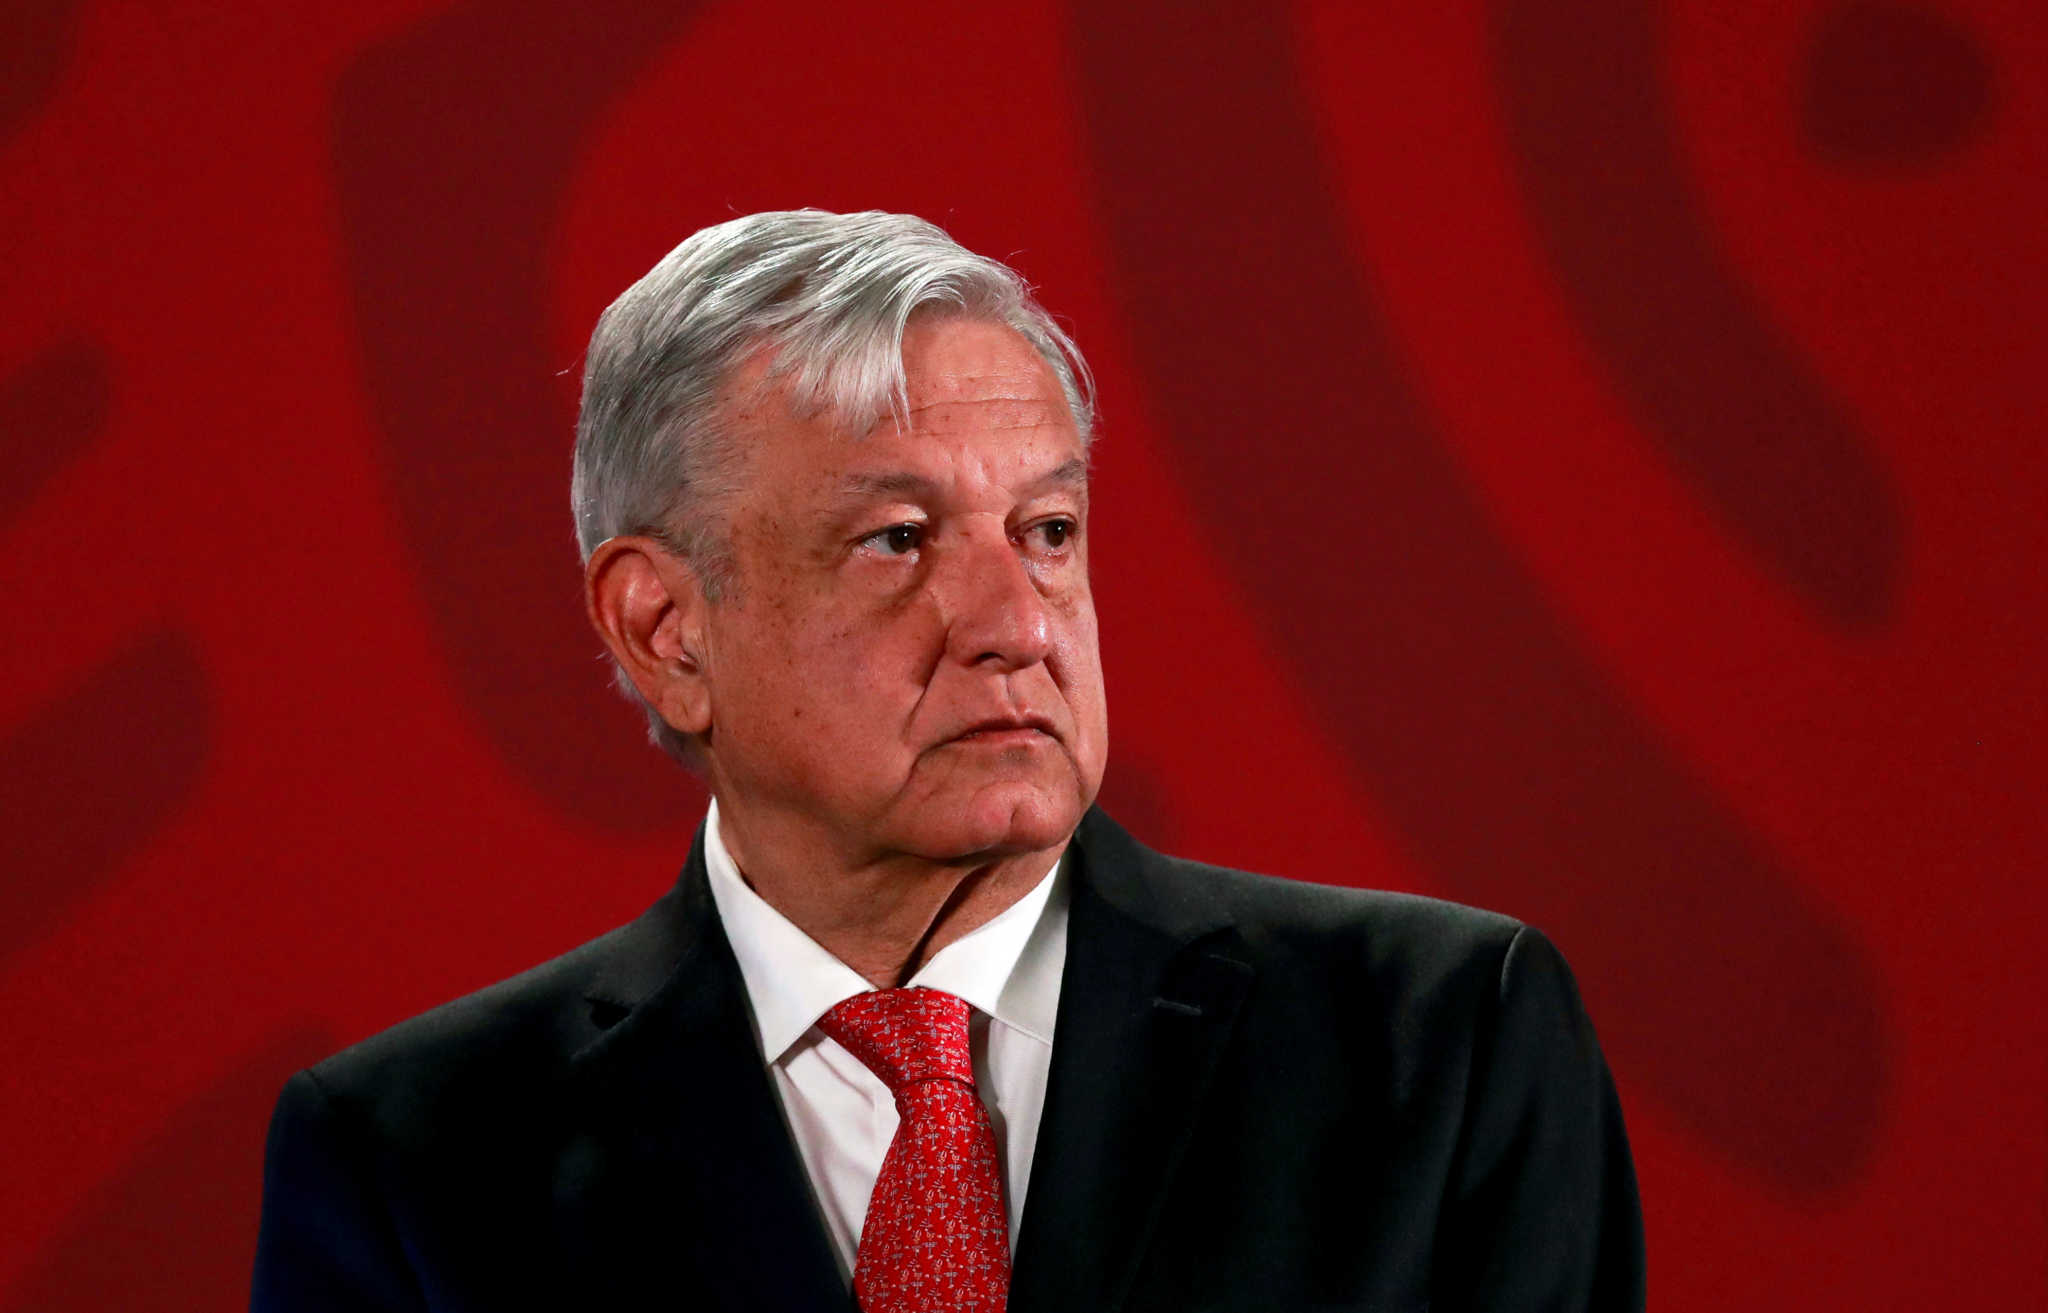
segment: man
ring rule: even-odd
[[[677,885],[635,922],[542,967],[397,1027],[292,1078],[273,1121],[253,1303],[260,1309],[603,1307],[810,1309],[1623,1309],[1642,1305],[1642,1249],[1634,1182],[1611,1083],[1563,962],[1539,933],[1502,917],[1413,897],[1309,886],[1196,865],[1150,852],[1092,807],[1107,756],[1105,705],[1088,573],[1090,390],[1079,355],[1014,274],[908,216],[755,214],[696,233],[601,318],[588,355],[574,494],[590,615],[661,745],[703,775],[715,800]]]

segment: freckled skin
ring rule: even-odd
[[[927,956],[1015,901],[1057,856],[1099,788],[1107,750],[1106,714],[1087,561],[1087,489],[1083,449],[1054,373],[1009,329],[969,318],[914,319],[904,344],[910,423],[906,430],[885,416],[867,435],[847,434],[830,415],[794,421],[773,395],[739,419],[751,428],[740,491],[724,504],[737,572],[730,598],[705,609],[699,656],[711,706],[705,763],[728,842],[751,884],[801,927],[877,983],[895,983]]]

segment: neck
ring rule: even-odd
[[[1063,853],[1066,842],[1041,850],[940,860],[904,853],[847,855],[816,836],[784,831],[720,804],[719,835],[750,888],[823,948],[880,989],[901,987],[939,951],[1000,914],[1034,888]]]

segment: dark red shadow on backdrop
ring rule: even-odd
[[[576,604],[529,608],[489,604],[506,579],[556,578],[568,520],[564,454],[549,377],[579,363],[555,360],[548,339],[553,271],[533,253],[549,249],[566,201],[565,188],[596,118],[688,19],[692,6],[615,2],[567,7],[534,0],[478,0],[437,15],[357,59],[342,83],[336,102],[334,159],[367,384],[381,425],[401,520],[449,662],[474,718],[509,763],[558,806],[600,828],[626,832],[662,825],[685,800],[622,735],[603,681],[588,677],[602,652]]]
[[[1337,217],[1291,55],[1289,26],[1263,4],[1219,6],[1190,26],[1180,5],[1077,6],[1075,31],[1121,301],[1192,497],[1235,535],[1228,562],[1374,794],[1454,896],[1483,905],[1515,904],[1570,944],[1613,1057],[1667,1099],[1718,1149],[1791,1190],[1820,1190],[1848,1180],[1869,1144],[1885,1089],[1882,1026],[1870,966],[1846,931],[1813,908],[1759,842],[1647,734],[1566,632],[1492,526],[1415,397]],[[1709,430],[1688,428],[1713,487],[1755,487],[1770,475],[1743,460],[1773,453],[1711,444]],[[1827,542],[1832,519],[1773,518],[1790,559],[1847,555]],[[1303,533],[1346,525],[1348,569],[1303,568]],[[1722,283],[1681,257],[1665,275],[1680,302],[1716,301]],[[1840,441],[1804,458],[1823,482],[1833,460],[1868,480],[1868,457]],[[1846,590],[1853,598],[1881,597],[1888,546]],[[1700,390],[1726,385],[1720,356],[1662,367],[1696,369]],[[1657,212],[1632,217],[1647,250],[1685,246],[1659,234]],[[1289,435],[1290,459],[1245,438],[1247,416],[1264,432]],[[1577,76],[1573,43],[1557,43],[1558,82]],[[1868,504],[1843,512],[1868,539]],[[1805,1036],[1798,1047],[1775,1042],[1783,1027]],[[1807,415],[1771,416],[1792,433]]]
[[[249,1259],[257,1237],[246,1183],[260,1176],[267,1116],[285,1077],[335,1048],[335,1035],[310,1024],[274,1033],[236,1059],[227,1075],[174,1113],[117,1177],[101,1185],[12,1293],[14,1307],[39,1313],[100,1313],[107,1310],[147,1308],[157,1313],[217,1311],[247,1304]]]
[[[62,0],[21,0],[5,8],[5,27],[0,29],[0,144],[4,142],[39,111],[55,91],[69,57],[80,5]]]
[[[85,682],[10,730],[0,744],[0,811],[29,822],[9,843],[10,878],[0,889],[0,960],[39,939],[68,908],[114,877],[191,795],[210,747],[211,709],[205,669],[186,635],[162,628],[142,635],[91,671]],[[149,723],[145,732],[137,726],[137,703],[146,702]],[[75,804],[82,796],[104,799],[87,811]]]

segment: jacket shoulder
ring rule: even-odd
[[[1482,962],[1498,966],[1518,936],[1541,936],[1512,916],[1422,895],[1320,883],[1251,872],[1163,854],[1141,844],[1099,812],[1094,812],[1080,835],[1095,878],[1118,887],[1116,896],[1146,903],[1143,915],[1183,935],[1201,927],[1226,928],[1251,945],[1284,955],[1342,959],[1356,965],[1402,968]]]
[[[314,1064],[306,1074],[325,1099],[392,1133],[439,1122],[438,1112],[453,1107],[479,1108],[509,1100],[515,1104],[543,1094],[577,1054],[600,1038],[627,1008],[611,1000],[611,981],[650,957],[669,957],[663,899],[641,917],[534,967],[393,1025]]]
[[[1534,942],[1550,948],[1539,931],[1505,914],[1416,894],[1321,884],[1168,858],[1176,869],[1172,877],[1205,884],[1235,936],[1269,966],[1317,981],[1336,998],[1368,988],[1384,1002],[1430,999],[1466,1010],[1482,1009],[1518,946]]]
[[[1504,944],[1525,927],[1523,922],[1509,915],[1425,895],[1323,883],[1251,872],[1164,856],[1176,878],[1207,883],[1230,908],[1238,925],[1310,933],[1370,933],[1389,942],[1452,942],[1471,945]]]

